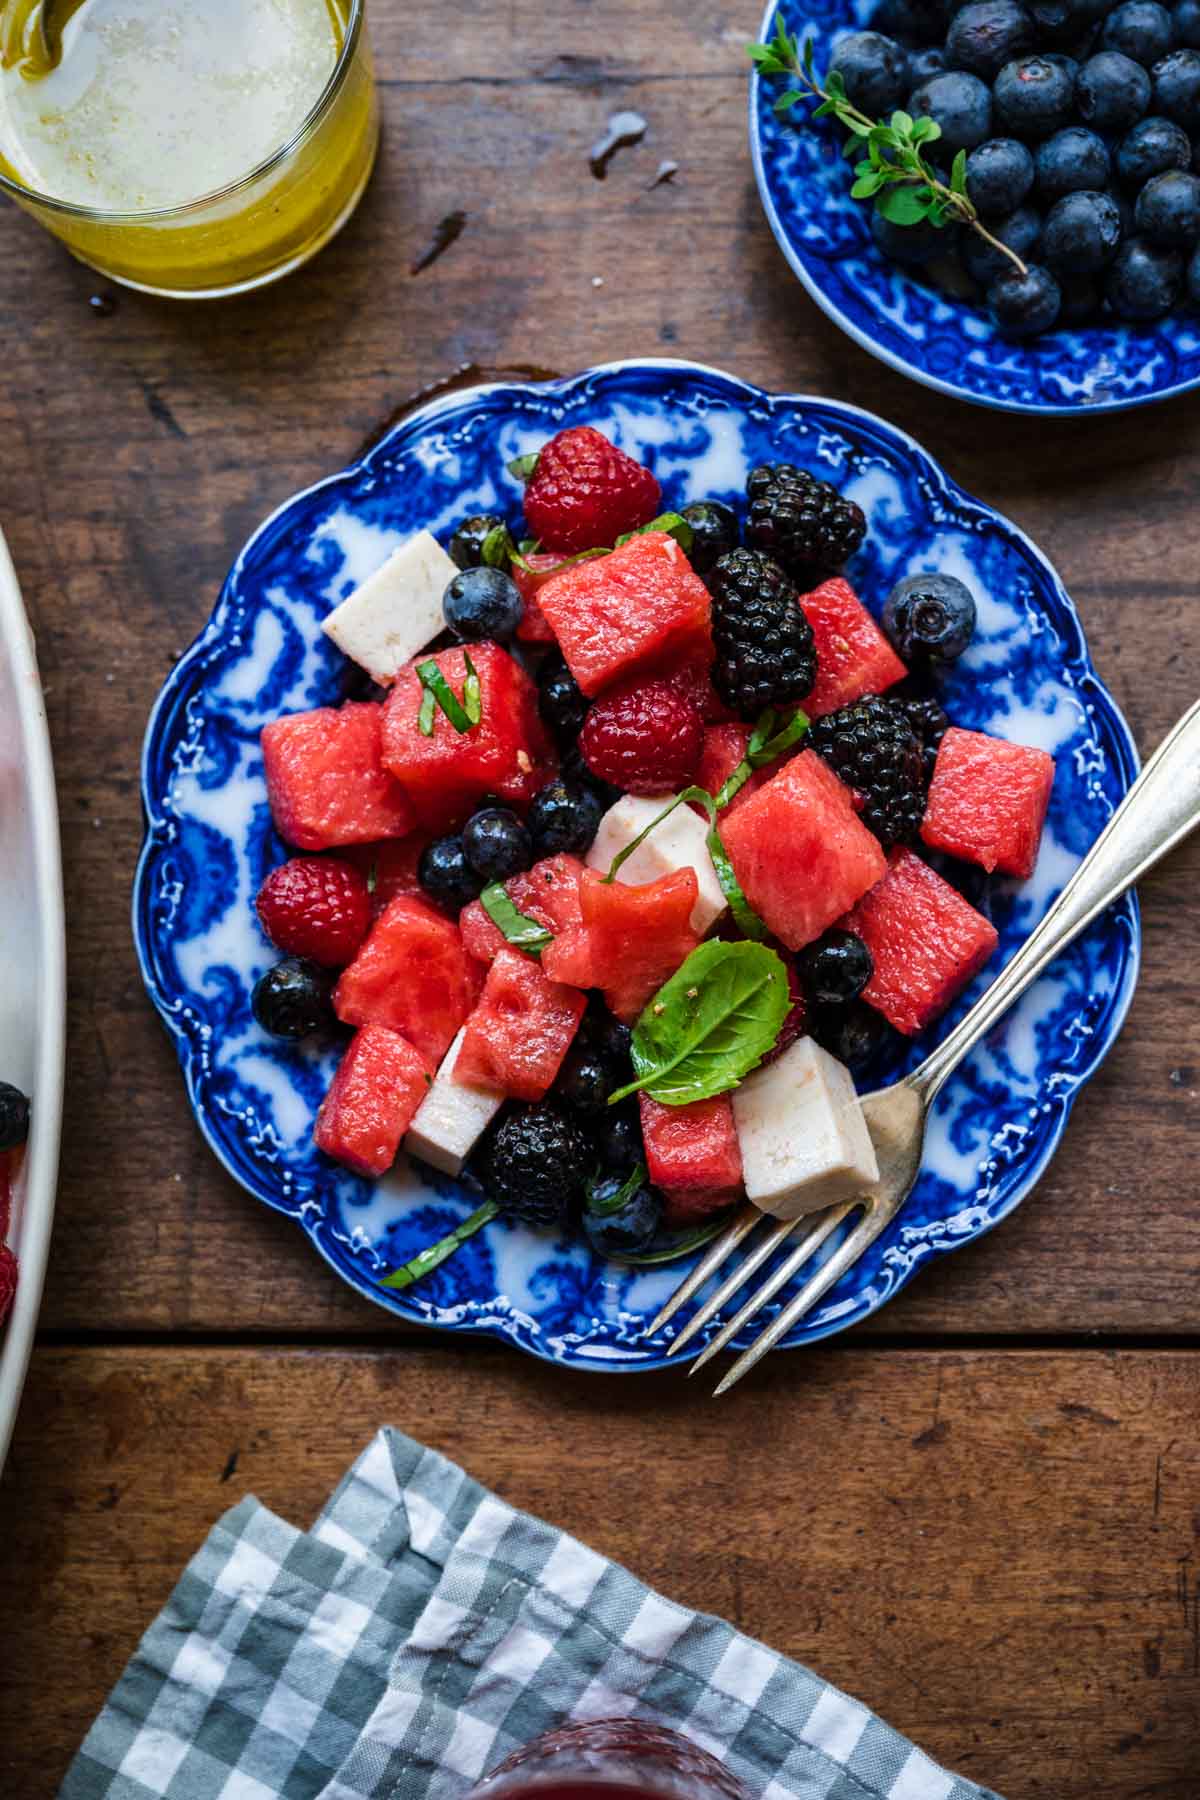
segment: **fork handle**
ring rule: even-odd
[[[1198,700],[1182,717],[1147,762],[1112,818],[1034,931],[971,1010],[908,1080],[929,1104],[953,1070],[1043,970],[1087,926],[1200,823],[1200,704]]]

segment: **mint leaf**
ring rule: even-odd
[[[436,702],[459,734],[464,734],[479,724],[481,701],[478,689],[478,676],[475,675],[474,719],[453,691],[437,663],[430,659],[417,664],[416,671],[424,692],[418,720],[419,728],[424,735],[431,736],[434,728],[433,705]],[[467,688],[474,671],[467,656]]]
[[[485,887],[480,895],[480,903],[491,920],[510,944],[536,959],[544,948],[554,941],[554,935],[537,920],[520,912],[511,899],[502,883],[496,882]]]
[[[636,1091],[644,1091],[661,1104],[682,1105],[716,1096],[736,1086],[775,1044],[789,1007],[787,973],[779,954],[761,943],[713,940],[698,947],[654,997],[634,1025],[631,1050],[636,1079],[610,1097],[609,1105]]]
[[[501,524],[491,529],[486,535],[481,546],[481,558],[483,565],[503,569],[507,568],[512,558],[514,547],[513,540],[507,525]]]
[[[527,482],[534,472],[538,461],[538,453],[534,452],[513,459],[507,463],[506,467],[509,474],[519,481]]]
[[[639,1162],[614,1194],[604,1201],[596,1201],[595,1188],[602,1178],[598,1176],[594,1182],[589,1184],[587,1209],[595,1217],[606,1217],[618,1211],[630,1201],[647,1179],[647,1172],[644,1164]]]

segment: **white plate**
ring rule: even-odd
[[[6,1326],[0,1326],[0,1467],[9,1444],[31,1351],[47,1261],[57,1182],[65,1038],[65,956],[63,900],[55,782],[35,648],[7,548],[0,534],[0,1079],[11,1081],[32,1097],[32,1124],[29,1142],[16,1181],[9,1239],[21,1265],[15,1301]]]

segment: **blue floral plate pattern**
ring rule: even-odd
[[[252,901],[266,872],[286,854],[271,824],[259,745],[261,727],[280,714],[340,700],[347,666],[319,629],[325,614],[415,529],[428,525],[443,541],[463,514],[498,510],[516,521],[522,494],[505,466],[569,423],[593,423],[655,469],[671,508],[705,496],[737,500],[751,465],[768,458],[793,460],[828,477],[865,507],[869,537],[847,572],[873,606],[902,575],[933,567],[964,577],[978,596],[981,625],[969,653],[947,682],[946,704],[955,722],[1051,749],[1058,769],[1045,844],[1030,883],[993,883],[986,899],[1006,959],[1040,917],[1129,785],[1137,762],[1126,724],[1092,668],[1077,614],[1051,567],[1018,529],[960,490],[913,441],[873,416],[827,400],[768,395],[711,369],[663,361],[616,364],[547,385],[490,385],[436,400],[406,419],[356,465],[291,500],[254,535],[233,566],[208,625],[170,675],[148,723],[143,772],[147,834],[134,889],[134,932],[147,988],[174,1039],[199,1127],[226,1168],[251,1194],[295,1220],[337,1272],[361,1293],[409,1322],[498,1336],[552,1361],[600,1370],[646,1369],[662,1364],[671,1329],[649,1341],[645,1326],[682,1275],[682,1265],[638,1272],[598,1260],[587,1248],[497,1220],[424,1283],[402,1294],[380,1288],[380,1278],[478,1204],[471,1186],[404,1162],[378,1185],[336,1167],[312,1147],[311,1124],[337,1057],[332,1047],[282,1045],[259,1030],[250,1011],[251,988],[275,957],[256,924]],[[899,1219],[786,1344],[814,1341],[865,1318],[899,1290],[922,1263],[988,1231],[1030,1191],[1059,1141],[1072,1101],[1118,1033],[1137,977],[1139,933],[1132,897],[1100,919],[1031,990],[945,1089],[932,1121],[921,1179]],[[909,1045],[877,1080],[914,1065],[923,1052]]]
[[[869,208],[851,199],[849,166],[841,155],[842,134],[803,105],[795,109],[796,126],[772,109],[785,84],[753,73],[750,83],[750,144],[759,193],[771,228],[790,266],[819,306],[859,345],[896,370],[937,391],[1000,410],[1067,415],[1120,410],[1187,391],[1200,383],[1200,318],[1182,313],[1146,327],[1113,323],[1052,332],[1027,344],[1002,337],[979,307],[941,293],[891,260],[876,247],[869,228]],[[869,23],[874,0],[769,0],[760,35],[763,43],[772,38],[780,13],[793,33],[812,37],[816,69],[825,70],[838,38]]]

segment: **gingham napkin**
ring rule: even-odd
[[[384,1429],[349,1471],[311,1532],[296,1530],[249,1497],[217,1523],[123,1674],[63,1784],[59,1800],[456,1800],[512,1750],[563,1721],[639,1713],[673,1724],[711,1751],[763,1800],[999,1800],[971,1782],[947,1773],[857,1702],[723,1622],[682,1608],[559,1531],[504,1504],[442,1457]]]

